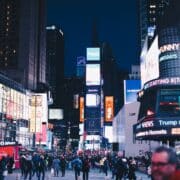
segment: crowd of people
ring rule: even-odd
[[[48,154],[44,153],[26,153],[21,155],[20,160],[20,167],[21,175],[24,180],[30,180],[34,177],[39,180],[46,180],[45,175],[48,170],[53,178],[59,176],[64,177],[66,174],[66,169],[73,169],[75,176],[75,180],[78,180],[81,175],[83,180],[89,180],[89,175],[90,169],[97,169],[96,171],[100,173],[104,173],[105,178],[109,173],[112,179],[120,180],[124,178],[126,179],[135,180],[136,176],[135,171],[138,170],[139,158],[127,157],[129,158],[124,157],[122,153],[106,153],[101,154],[97,152],[93,152],[69,153],[63,153],[59,155]],[[149,158],[141,158],[141,162],[143,160],[150,178],[154,180],[176,180],[180,179],[179,167],[178,160],[177,156],[175,152],[172,148],[161,146],[156,149]],[[0,180],[3,180],[7,173],[13,173],[13,166],[14,162],[12,157],[3,157],[0,161]]]

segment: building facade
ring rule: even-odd
[[[45,9],[46,5],[44,0],[34,0],[30,1],[16,0],[13,1],[9,0],[2,0],[0,3],[0,11],[1,9],[0,18],[0,71],[12,79],[20,83],[27,89],[36,90],[38,83],[46,83],[45,75],[46,67],[46,28],[46,13]]]

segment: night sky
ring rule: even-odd
[[[76,63],[77,56],[85,56],[86,51],[86,47],[90,47],[92,40],[92,28],[95,18],[97,22],[97,29],[100,42],[109,42],[112,48],[114,56],[116,60],[121,68],[130,70],[130,65],[138,62],[138,28],[137,19],[138,21],[137,12],[137,0],[47,0],[47,25],[55,25],[63,31],[65,39],[65,76],[72,76],[76,71],[75,67]]]

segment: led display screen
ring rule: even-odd
[[[61,109],[49,109],[49,119],[54,119],[59,120],[63,119],[63,110]]]
[[[148,81],[155,79],[159,77],[159,56],[160,52],[158,46],[158,37],[156,37],[153,42],[151,46],[148,50],[147,52],[142,53],[141,58],[141,62],[140,66],[141,70],[141,76],[142,86]]]
[[[105,121],[108,122],[112,122],[113,116],[114,118],[114,107],[113,96],[106,96],[105,99]]]
[[[131,103],[137,101],[137,94],[139,90],[140,92],[141,85],[141,81],[139,80],[125,80],[124,83],[124,98],[125,98],[124,100],[125,104]]]
[[[99,61],[100,59],[100,48],[88,48],[87,47],[86,52],[87,61]]]
[[[99,104],[98,101],[99,103],[98,96],[97,94],[86,94],[86,106],[95,106],[95,107]]]
[[[100,64],[87,64],[86,67],[86,85],[89,86],[96,85],[100,85]]]
[[[84,97],[80,97],[80,106],[79,104],[80,108],[80,122],[84,122]]]

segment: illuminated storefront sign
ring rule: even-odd
[[[180,77],[168,77],[166,78],[153,80],[149,82],[144,85],[144,89],[147,89],[154,86],[163,85],[180,85]]]

